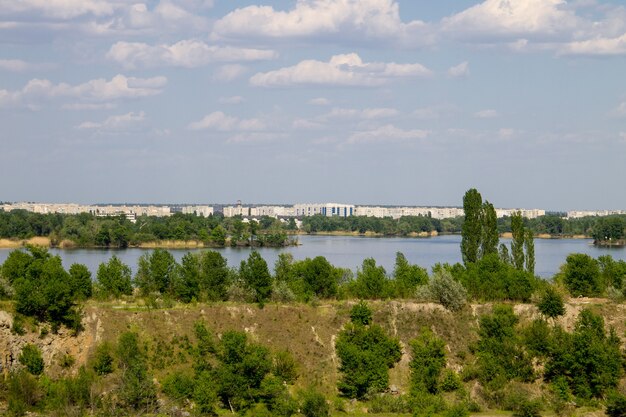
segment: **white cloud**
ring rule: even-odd
[[[327,121],[334,119],[356,119],[367,120],[388,118],[397,116],[399,114],[398,110],[391,108],[368,108],[360,110],[361,109],[345,108],[333,108],[330,112],[319,117],[319,120]]]
[[[220,81],[229,82],[239,78],[248,72],[248,67],[238,64],[230,64],[228,65],[224,65],[218,68],[215,72],[213,76],[213,80]]]
[[[90,14],[96,16],[112,15],[119,2],[103,0],[0,0],[0,15],[19,13],[39,13],[47,17],[63,19],[75,18],[83,15]]]
[[[575,15],[575,11],[564,7],[568,4],[564,0],[486,0],[481,3],[442,20],[442,30],[452,36],[460,39],[473,38],[481,39],[527,37],[555,37],[569,33],[580,26],[581,20]]]
[[[455,78],[468,76],[470,72],[469,69],[469,62],[465,61],[459,64],[448,69],[448,76]]]
[[[413,114],[416,118],[424,120],[428,120],[435,119],[439,118],[440,114],[440,110],[439,108],[431,107],[425,107],[423,108],[419,108],[414,111]]]
[[[625,102],[621,102],[613,111],[612,114],[617,117],[626,117],[626,100]]]
[[[320,38],[337,43],[349,41],[378,40],[391,40],[413,44],[426,43],[430,40],[426,24],[420,21],[401,22],[398,3],[393,0],[298,0],[293,9],[286,11],[275,10],[272,6],[250,6],[234,10],[215,23],[213,30],[213,37],[250,38],[255,39],[260,37],[281,39],[290,38]]]
[[[626,143],[626,132],[620,132],[619,134],[619,138],[620,138],[622,142]]]
[[[142,78],[128,77],[118,74],[109,81],[102,79],[94,79],[82,84],[72,85],[66,83],[54,84],[46,79],[32,79],[20,90],[14,91],[0,90],[0,106],[18,106],[23,105],[28,106],[33,101],[38,103],[41,99],[72,98],[88,101],[107,101],[120,99],[145,97],[160,94],[167,83],[167,78],[162,76],[150,78]]]
[[[319,106],[327,106],[331,104],[331,102],[329,99],[321,97],[317,97],[319,98],[310,99],[309,104]]]
[[[496,110],[492,109],[485,109],[474,113],[474,117],[482,119],[486,119],[498,117],[498,113]]]
[[[170,66],[192,68],[206,65],[213,62],[248,61],[265,60],[274,58],[278,55],[274,51],[268,50],[209,45],[201,41],[192,39],[183,40],[171,45],[164,44],[152,46],[145,43],[131,42],[118,42],[112,45],[106,56],[109,59],[115,61],[127,68],[166,66]]]
[[[502,128],[498,130],[498,136],[503,139],[507,139],[513,136],[516,132],[514,129],[508,128]]]
[[[241,104],[245,102],[245,99],[241,96],[232,96],[230,97],[221,97],[219,100],[220,103],[227,104],[233,104],[231,105]]]
[[[64,109],[71,110],[99,110],[106,109],[106,110],[115,108],[117,106],[113,103],[71,103],[69,104],[65,104],[61,107]]]
[[[377,142],[400,141],[420,139],[424,139],[428,136],[430,132],[423,130],[404,130],[390,124],[368,131],[356,132],[349,137],[347,143],[352,144],[367,142]]]
[[[264,73],[258,73],[250,78],[250,82],[253,86],[270,87],[308,84],[313,85],[358,86],[380,86],[397,77],[424,77],[429,76],[433,73],[421,64],[402,64],[377,62],[371,63],[366,63],[355,53],[340,55],[334,55],[329,62],[325,62],[314,60],[305,60],[295,65]]]
[[[207,115],[199,121],[190,123],[187,129],[194,130],[203,130],[207,129],[226,132],[233,131],[261,131],[266,130],[267,127],[264,121],[256,118],[248,119],[240,119],[236,117],[230,116],[220,111],[216,111]]]
[[[122,130],[127,128],[131,125],[145,121],[145,113],[142,111],[137,113],[131,112],[121,115],[117,115],[111,116],[101,122],[95,122],[87,121],[77,126],[77,129],[94,129],[110,131],[108,130]]]
[[[571,42],[564,45],[559,49],[559,53],[563,55],[595,55],[599,56],[606,55],[621,55],[626,54],[626,34],[622,34],[624,35],[614,38],[598,37],[591,39],[581,41]]]
[[[318,122],[306,119],[297,119],[292,122],[292,126],[294,129],[303,130],[315,130],[323,128],[324,126],[323,124]]]
[[[15,72],[21,72],[35,70],[39,70],[48,69],[53,66],[49,64],[40,64],[32,63],[17,59],[0,59],[0,70],[3,70]]]

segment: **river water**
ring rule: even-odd
[[[257,248],[272,270],[279,253],[287,252],[293,254],[295,259],[300,260],[308,257],[325,256],[333,265],[356,270],[365,258],[372,257],[390,273],[392,273],[395,261],[396,252],[402,252],[410,262],[429,269],[438,262],[447,263],[461,262],[460,245],[461,238],[458,234],[428,238],[382,238],[343,236],[298,236],[299,246],[280,248]],[[609,254],[616,259],[626,260],[626,248],[596,248],[589,239],[535,239],[536,272],[540,277],[549,278],[554,275],[570,253],[585,253],[594,257]],[[106,249],[50,249],[52,254],[61,256],[65,267],[69,268],[72,263],[80,263],[84,264],[95,274],[100,263],[105,262],[115,254],[135,272],[139,256],[151,250],[131,248],[122,250]],[[240,262],[248,257],[251,248],[223,248],[218,250],[227,259],[230,266],[238,266]],[[171,249],[170,251],[178,261],[189,251],[199,251],[203,249]],[[4,261],[12,249],[0,249],[0,264]],[[502,239],[501,243],[510,244],[510,239]]]

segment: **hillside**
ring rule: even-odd
[[[0,311],[0,355],[3,373],[18,368],[17,358],[25,344],[32,343],[41,348],[47,374],[54,377],[76,373],[79,367],[86,364],[98,345],[105,341],[114,344],[121,333],[130,330],[137,332],[147,347],[150,368],[158,381],[173,369],[183,369],[189,366],[184,345],[194,339],[193,324],[201,320],[219,336],[227,330],[245,331],[252,340],[268,347],[274,351],[287,350],[294,356],[299,368],[299,375],[294,389],[314,385],[329,398],[337,395],[338,361],[335,351],[335,341],[338,333],[349,320],[349,311],[354,302],[333,302],[314,306],[303,304],[268,304],[263,309],[255,305],[226,303],[177,306],[172,308],[148,310],[142,306],[127,304],[107,304],[91,302],[84,307],[83,331],[74,337],[64,327],[56,334],[41,334],[43,326],[25,325],[26,334],[20,336],[11,332],[12,316],[8,311]],[[477,339],[478,316],[491,311],[491,304],[474,304],[458,313],[452,313],[437,304],[421,304],[408,301],[381,301],[369,303],[374,312],[374,322],[380,324],[389,334],[398,338],[403,349],[402,359],[390,372],[390,385],[398,387],[401,394],[409,391],[409,353],[407,347],[410,340],[415,338],[423,327],[428,327],[446,343],[448,367],[460,372],[471,360],[472,345]],[[572,299],[566,305],[566,314],[556,321],[570,331],[579,313],[585,306],[604,317],[606,325],[614,327],[620,337],[624,338],[626,321],[626,306],[609,302],[603,299]],[[516,304],[513,309],[524,324],[539,316],[535,306],[528,304]],[[467,386],[471,396],[480,403],[478,382],[470,381]],[[76,359],[71,367],[61,367],[61,361],[67,354]],[[539,379],[533,382],[538,388],[542,383]]]

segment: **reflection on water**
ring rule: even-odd
[[[455,235],[420,239],[416,238],[378,238],[343,236],[299,236],[300,246],[283,248],[257,248],[272,269],[279,254],[285,252],[292,253],[295,259],[303,259],[309,257],[324,256],[334,265],[356,270],[365,258],[372,257],[390,273],[393,271],[396,252],[403,252],[409,261],[429,269],[436,263],[453,263],[461,261],[460,248],[461,236]],[[535,239],[536,273],[547,279],[555,274],[569,253],[586,253],[594,257],[610,253],[614,258],[626,260],[626,249],[597,248],[593,246],[591,240],[583,239]],[[100,263],[106,261],[114,254],[136,271],[138,257],[150,250],[133,248],[121,250],[87,249],[79,249],[67,250],[51,249],[51,253],[60,255],[66,268],[73,263],[83,263],[95,274]],[[238,266],[241,260],[248,258],[251,248],[223,248],[218,250],[227,259],[230,266]],[[201,250],[174,249],[170,251],[178,261],[188,252]],[[4,262],[11,249],[0,249],[0,262]],[[510,245],[510,240],[504,239],[500,242]]]

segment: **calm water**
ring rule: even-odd
[[[259,248],[258,250],[272,268],[280,253],[289,252],[298,260],[309,257],[324,256],[334,265],[349,268],[355,271],[365,258],[372,257],[390,273],[393,271],[396,252],[403,252],[409,261],[429,269],[437,262],[461,262],[460,249],[461,236],[455,235],[423,239],[409,238],[380,238],[325,236],[299,236],[300,246],[284,248]],[[578,240],[536,239],[535,243],[536,261],[536,274],[546,278],[553,277],[569,253],[585,253],[595,257],[610,253],[615,259],[626,259],[626,248],[611,249],[594,247],[591,240],[582,239]],[[66,268],[73,263],[83,263],[95,274],[100,263],[106,261],[114,254],[136,271],[138,257],[150,250],[133,248],[121,250],[83,249],[65,250],[51,249],[51,253],[60,255]],[[227,260],[229,265],[236,266],[249,255],[251,249],[226,248],[218,249]],[[169,250],[178,261],[190,250],[184,249]],[[11,249],[0,249],[0,263],[5,261]],[[510,245],[510,240],[502,239],[503,243]]]

